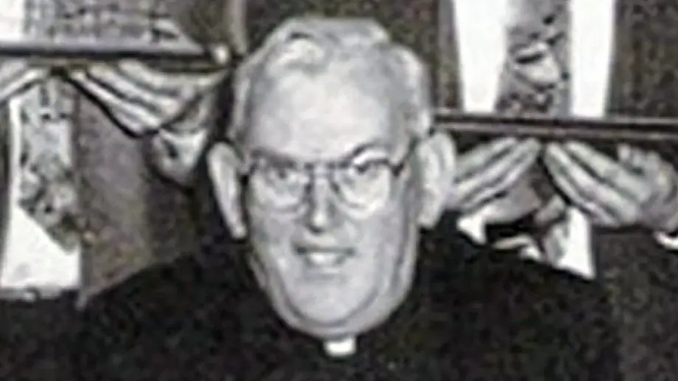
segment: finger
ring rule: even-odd
[[[651,205],[658,199],[669,199],[675,197],[676,190],[676,177],[675,170],[662,159],[658,153],[646,151],[626,145],[626,147],[619,147],[620,158],[623,157],[628,165],[636,170],[645,179],[646,185],[651,183],[652,193],[645,201],[646,204]]]
[[[659,200],[661,205],[665,204],[667,200],[675,200],[678,196],[678,176],[674,167],[663,160],[659,154],[655,152],[643,152],[643,160],[637,164],[644,176],[643,176],[653,189],[652,196],[646,201],[648,206],[656,205]]]
[[[140,71],[134,72],[130,70],[126,70],[118,65],[93,65],[86,71],[98,81],[130,98],[135,97],[139,99],[150,107],[160,107],[156,105],[177,101],[179,99],[188,97],[187,92],[192,89],[187,85],[180,88],[166,88],[160,83],[161,79],[160,77],[149,80],[145,73]]]
[[[519,181],[531,167],[533,161],[528,156],[521,161],[514,161],[508,171],[502,172],[499,178],[492,184],[490,178],[484,179],[486,183],[478,182],[473,184],[469,184],[468,188],[460,192],[460,196],[462,196],[466,199],[459,202],[463,210],[474,210],[491,202],[509,189]]]
[[[200,108],[201,99],[213,92],[211,89],[198,91],[196,87],[192,85],[190,81],[184,86],[171,89],[161,89],[159,84],[152,84],[145,75],[140,75],[114,67],[99,66],[90,69],[90,79],[95,81],[107,88],[109,92],[114,93],[116,97],[146,110],[146,114],[152,114],[157,121],[153,125],[177,122],[187,111]],[[160,80],[163,76],[158,76],[153,80]]]
[[[127,77],[144,84],[144,87],[152,88],[157,91],[173,95],[178,91],[183,93],[190,92],[185,98],[192,97],[195,93],[204,91],[212,88],[220,84],[227,72],[223,70],[208,74],[204,73],[177,73],[167,74],[157,70],[153,70],[141,62],[129,60],[119,62],[118,67],[122,73],[126,73]]]
[[[667,163],[658,153],[654,152],[643,152],[642,159],[638,158],[637,167],[641,170],[648,173],[654,173],[663,172],[666,167],[672,169],[672,166]]]
[[[499,178],[508,173],[514,168],[520,169],[532,165],[536,159],[539,152],[539,147],[532,143],[524,143],[518,145],[513,149],[506,151],[503,156],[495,157],[493,161],[484,163],[484,167],[480,169],[475,173],[467,178],[457,182],[461,190],[466,189],[470,194],[478,191],[485,187],[493,186]]]
[[[138,104],[119,98],[117,94],[89,77],[87,73],[82,72],[70,76],[82,90],[90,94],[105,109],[125,128],[134,135],[143,133],[150,129],[156,129],[162,121],[158,119],[158,116]]]
[[[195,132],[202,129],[211,124],[216,111],[215,108],[215,101],[216,93],[212,92],[203,96],[199,96],[185,103],[181,112],[174,117],[164,121],[163,125],[163,129],[176,134],[183,134]]]
[[[630,219],[635,211],[634,204],[622,194],[585,170],[560,147],[553,145],[548,147],[544,158],[544,162],[557,186],[571,201],[594,216],[606,217],[610,216],[620,221]]]
[[[149,86],[141,81],[136,80],[134,75],[130,73],[124,73],[120,69],[113,66],[103,65],[94,65],[87,71],[89,79],[98,83],[107,88],[119,98],[138,105],[146,109],[152,113],[164,115],[173,114],[177,112],[182,99],[182,95],[179,91],[169,92],[163,91],[156,87]]]
[[[166,177],[180,184],[186,184],[192,175],[193,170],[204,146],[207,134],[197,134],[188,139],[184,138],[177,138],[167,134],[160,133],[152,139],[151,161],[159,172]]]
[[[612,159],[600,153],[584,144],[576,142],[570,142],[563,145],[563,150],[568,153],[570,158],[577,163],[576,166],[584,168],[594,176],[599,179],[610,187],[625,195],[629,199],[639,202],[646,198],[647,188],[643,178],[635,173],[620,165]]]
[[[596,215],[588,213],[584,210],[582,210],[588,217],[592,225],[597,226],[607,227],[614,228],[627,225],[627,223],[616,218],[616,217],[609,215]]]
[[[466,180],[457,183],[456,188],[457,199],[459,203],[460,207],[470,209],[476,208],[479,204],[491,198],[504,191],[514,183],[529,169],[536,159],[539,151],[537,146],[536,150],[533,144],[523,144],[516,149],[511,151],[501,160],[491,164],[475,176]]]
[[[618,147],[618,158],[620,163],[639,172],[642,172],[646,163],[649,158],[647,153],[639,149],[633,147],[627,144],[620,144]]]
[[[487,163],[493,161],[498,157],[509,152],[517,144],[518,140],[512,137],[495,140],[487,145],[483,145],[461,155],[456,175],[456,176],[460,181],[487,167]]]
[[[550,158],[545,157],[544,162],[545,164],[554,175],[552,178],[555,184],[558,188],[576,207],[584,212],[591,219],[605,224],[606,225],[613,225],[617,224],[617,220],[613,214],[608,211],[602,206],[591,200],[582,196],[580,191],[563,176],[555,173],[559,171],[557,165],[552,163]]]
[[[106,69],[99,69],[92,67],[91,69],[74,71],[70,73],[67,78],[71,83],[93,95],[98,99],[110,103],[112,107],[114,104],[127,102],[146,109],[150,112],[157,112],[157,106],[149,104],[148,100],[140,99],[138,100],[123,91],[120,91],[120,81],[112,81],[105,73]]]

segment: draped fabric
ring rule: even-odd
[[[674,330],[678,311],[678,256],[659,247],[649,233],[637,230],[612,233],[597,229],[593,235],[601,275],[612,293],[621,333],[622,368],[627,380],[674,380],[678,371],[678,336]],[[678,95],[678,3],[671,0],[617,0],[615,47],[607,113],[617,115],[678,117],[678,104],[675,100]],[[665,159],[673,163],[678,163],[678,147],[666,144],[660,145],[655,144],[651,148],[658,149]]]

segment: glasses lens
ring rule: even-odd
[[[340,200],[350,207],[356,209],[367,212],[380,208],[386,201],[390,195],[391,179],[391,170],[387,161],[378,161],[357,165],[351,165],[337,169],[334,180]]]
[[[295,207],[302,203],[307,177],[302,169],[292,165],[267,163],[260,163],[254,167],[250,181],[251,187],[257,200],[268,206],[278,209],[285,209]]]

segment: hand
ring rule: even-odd
[[[211,126],[214,109],[213,99],[225,73],[199,74],[163,73],[152,69],[139,62],[126,61],[114,65],[97,65],[89,67],[86,71],[70,73],[71,80],[80,88],[91,95],[125,131],[133,136],[152,135],[150,149],[150,160],[160,174],[182,185],[189,183],[194,168],[199,158]]]
[[[180,135],[169,133],[165,131],[160,131],[150,142],[149,159],[155,169],[163,176],[182,186],[188,186],[192,184],[195,175],[194,170],[206,144],[207,146],[208,131],[187,135]]]
[[[647,152],[625,145],[618,146],[618,162],[581,143],[573,142],[561,145],[552,144],[547,147],[544,159],[545,163],[557,186],[575,206],[587,213],[594,224],[607,227],[615,227],[639,224],[658,232],[672,232],[678,229],[678,177],[673,167],[664,161],[655,153]]]
[[[454,183],[448,199],[448,205],[453,209],[465,214],[470,213],[491,204],[510,191],[521,179],[538,157],[541,147],[537,141],[532,139],[521,141],[514,138],[504,138],[478,147],[460,157],[457,164]]]
[[[149,67],[142,63],[133,61],[124,61],[114,64],[103,64],[93,65],[84,70],[79,70],[68,73],[68,80],[96,101],[113,120],[131,136],[152,135],[150,147],[150,160],[160,174],[180,184],[189,183],[194,168],[201,154],[212,123],[214,108],[213,100],[219,86],[227,72],[226,70],[208,73],[166,72]],[[166,36],[173,36],[175,42],[192,43],[173,22],[166,22],[159,25]],[[223,55],[219,59],[227,59],[229,54]]]
[[[170,126],[174,129],[182,129],[187,132],[206,127],[197,121],[190,124],[190,116],[201,100],[210,95],[225,76],[223,72],[204,74],[165,73],[154,70],[139,62],[131,61],[123,61],[116,64],[106,64],[92,65],[88,69],[72,73],[68,76],[74,84],[93,98],[121,127],[134,136],[156,131],[165,126]]]
[[[128,60],[115,63],[101,64],[94,64],[84,69],[77,69],[67,74],[67,79],[97,102],[119,126],[134,136],[157,131],[162,127],[168,127],[178,132],[189,132],[206,127],[195,116],[196,105],[213,92],[226,74],[226,70],[207,73],[198,73],[187,71],[179,71],[165,72],[148,66],[140,62]],[[177,43],[192,44],[181,29],[173,22],[167,20],[156,24],[165,36]]]
[[[120,127],[132,136],[152,135],[150,147],[150,161],[160,174],[181,185],[187,185],[192,177],[193,170],[202,152],[208,134],[211,129],[214,97],[225,73],[199,74],[185,74],[179,73],[169,74],[154,70],[139,62],[127,61],[112,65],[94,65],[83,71],[69,74],[71,81],[95,99]]]

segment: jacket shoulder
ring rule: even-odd
[[[83,380],[102,381],[112,379],[140,380],[148,377],[165,379],[167,373],[180,380],[188,379],[190,375],[184,374],[200,364],[218,364],[210,358],[216,349],[227,346],[222,334],[228,325],[226,319],[233,315],[224,316],[219,308],[232,305],[231,294],[226,290],[204,278],[202,268],[190,258],[143,272],[116,287],[102,293],[91,300],[81,312],[76,340],[76,350],[74,360]]]

